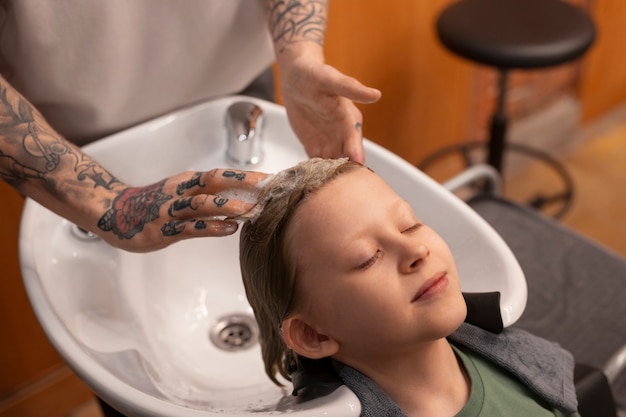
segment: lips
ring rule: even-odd
[[[427,280],[420,288],[415,295],[411,301],[412,303],[424,300],[431,297],[435,295],[445,288],[446,288],[448,284],[448,280],[446,272],[441,272],[436,274],[432,277]]]

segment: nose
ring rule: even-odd
[[[404,249],[403,257],[402,255],[400,268],[402,273],[411,273],[419,269],[424,262],[430,255],[430,248],[425,243],[412,241],[408,238]]]

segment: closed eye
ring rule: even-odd
[[[401,232],[404,233],[411,233],[418,230],[419,229],[423,226],[423,224],[418,222],[418,223],[415,224]]]
[[[382,254],[381,250],[379,248],[373,256],[358,266],[357,269],[361,270],[365,270],[371,266],[379,259]]]

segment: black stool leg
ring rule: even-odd
[[[508,75],[508,71],[502,69],[500,72],[497,106],[491,120],[490,131],[490,135],[488,147],[488,164],[494,167],[498,172],[502,172],[502,163],[505,146],[506,134],[508,118],[506,110],[506,98]]]
[[[549,168],[553,169],[562,180],[565,187],[564,191],[549,196],[537,195],[527,203],[537,209],[541,210],[556,203],[563,204],[552,216],[556,218],[562,217],[570,207],[573,199],[574,189],[573,181],[564,167],[554,158],[549,154],[518,143],[507,143],[508,114],[506,108],[506,101],[509,70],[502,67],[499,71],[498,90],[496,107],[491,119],[489,139],[486,146],[487,150],[486,162],[502,174],[504,168],[504,159],[505,151],[516,151],[530,157],[544,162]],[[483,142],[476,141],[463,144],[457,144],[446,147],[424,158],[416,167],[426,172],[429,166],[451,154],[460,154],[463,158],[466,168],[473,164],[469,153],[474,149],[484,147]],[[487,191],[482,183],[477,183],[472,185],[475,191],[482,192]]]

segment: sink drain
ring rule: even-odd
[[[256,344],[258,340],[258,327],[254,318],[248,315],[240,314],[234,314],[220,318],[213,328],[209,332],[210,339],[215,346],[223,350],[230,351],[236,351],[248,349]]]

